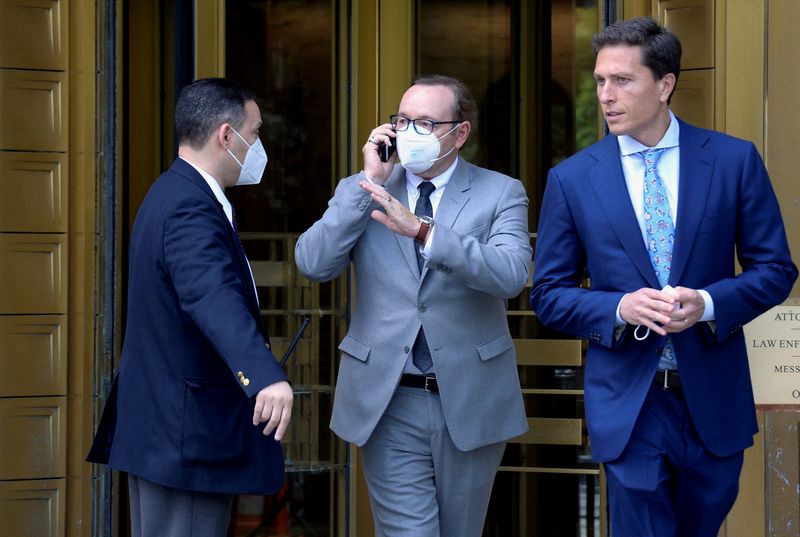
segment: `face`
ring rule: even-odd
[[[414,85],[407,90],[403,96],[398,109],[398,113],[411,119],[427,119],[433,121],[455,121],[455,97],[451,89],[445,86],[437,85]],[[442,136],[453,128],[456,124],[442,124],[435,127],[431,136],[443,137],[439,140],[440,146],[440,156],[445,154],[455,146],[456,148],[448,157],[436,162],[430,169],[419,175],[424,178],[433,178],[440,174],[450,166],[457,156],[457,152],[466,141],[470,130],[470,122],[462,122],[454,131],[446,136]]]
[[[225,134],[229,149],[234,153],[239,162],[244,162],[245,157],[249,148],[259,137],[259,130],[262,124],[260,110],[257,104],[253,101],[247,101],[245,104],[245,119],[241,127],[237,131],[247,144],[229,128]],[[236,182],[241,168],[230,156],[226,154],[229,165],[230,172],[227,176],[225,182],[226,186],[233,186]]]
[[[642,63],[642,48],[637,46],[618,45],[603,47],[597,54],[594,76],[597,84],[597,94],[609,131],[615,135],[628,135],[647,146],[654,146],[660,141],[669,125],[668,98],[675,84],[675,75],[670,73],[659,80],[655,79],[652,71]]]

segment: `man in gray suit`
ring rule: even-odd
[[[348,333],[338,347],[342,351],[331,427],[342,439],[360,446],[378,536],[465,537],[481,535],[494,477],[507,440],[527,431],[514,348],[506,320],[506,300],[517,295],[528,280],[531,257],[527,217],[529,204],[521,182],[470,164],[458,156],[470,133],[475,104],[464,84],[454,78],[434,75],[415,78],[389,123],[376,127],[363,147],[364,170],[341,181],[322,218],[298,239],[295,256],[300,272],[312,280],[325,281],[338,277],[352,262],[355,275],[354,311]],[[379,156],[385,147],[396,147],[402,166],[395,165],[396,155],[383,162]]]

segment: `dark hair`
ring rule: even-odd
[[[439,85],[447,87],[453,92],[455,99],[454,120],[461,121],[472,121],[476,107],[475,101],[466,85],[458,79],[450,76],[435,74],[419,75],[413,78],[411,82],[411,86],[418,85],[425,85],[432,86]]]
[[[674,74],[677,82],[680,71],[680,62],[682,51],[681,45],[677,36],[664,27],[659,26],[655,20],[649,17],[642,17],[629,20],[615,22],[594,36],[592,42],[593,51],[596,56],[601,49],[607,46],[624,45],[642,47],[642,62],[652,73],[655,79],[659,80],[669,73]]]
[[[255,94],[234,81],[221,78],[207,78],[194,81],[182,89],[177,100],[174,119],[176,136],[180,144],[187,144],[197,151],[204,146],[215,129],[224,123],[230,123],[235,129],[240,129],[246,117],[245,107],[246,101],[255,101]]]

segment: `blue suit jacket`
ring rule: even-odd
[[[762,161],[752,143],[680,122],[680,177],[677,225],[669,285],[707,290],[714,301],[715,323],[701,322],[673,337],[685,398],[694,424],[707,448],[720,457],[732,454],[750,446],[757,427],[742,325],[787,298],[798,273],[791,259],[779,207]],[[623,294],[645,287],[661,289],[649,260],[624,179],[617,139],[612,134],[550,170],[543,201],[536,245],[531,304],[544,325],[588,340],[585,377],[585,406],[594,459],[601,462],[616,459],[624,449],[659,362],[657,349],[665,339],[652,332],[644,341],[635,341],[631,325],[615,338],[615,312]],[[590,278],[591,289],[579,287],[585,274]],[[736,259],[743,269],[736,274]]]
[[[281,445],[252,424],[253,398],[263,387],[286,378],[268,346],[245,254],[222,208],[199,172],[179,158],[152,186],[138,212],[131,237],[127,322],[120,366],[88,461],[103,463],[163,485],[181,489],[226,493],[272,493],[281,487],[284,475]],[[244,386],[237,375],[239,371],[250,381]]]

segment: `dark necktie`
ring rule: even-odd
[[[423,328],[421,327],[412,349],[414,366],[424,373],[428,371],[432,366],[432,359]],[[420,195],[416,203],[415,212],[416,216],[425,216],[432,217],[433,214],[430,196],[436,187],[429,181],[423,181],[419,186]],[[425,260],[420,252],[420,248],[415,243],[416,252],[420,274],[422,271]]]

